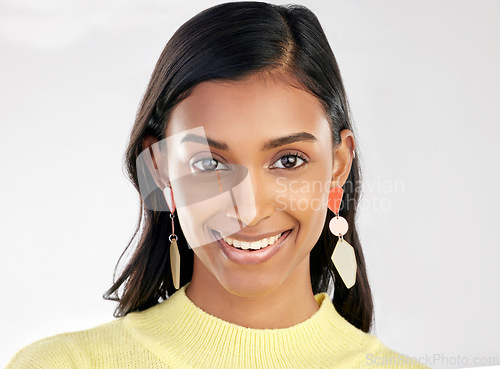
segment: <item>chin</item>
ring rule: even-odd
[[[234,295],[244,297],[253,297],[264,296],[274,292],[281,284],[277,279],[270,278],[269,276],[258,278],[255,277],[255,272],[250,272],[248,273],[239,273],[236,275],[233,273],[223,276],[217,278],[223,287],[229,292]]]

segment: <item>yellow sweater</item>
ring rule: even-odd
[[[11,360],[6,369],[52,368],[57,369],[105,369],[214,368],[226,369],[321,368],[429,368],[387,348],[374,336],[357,329],[345,320],[335,309],[327,293],[320,293],[314,296],[320,308],[309,319],[289,328],[273,329],[252,329],[230,323],[208,314],[193,303],[185,293],[187,283],[166,300],[142,312],[134,312],[111,322],[86,330],[61,334],[40,340],[21,349]]]

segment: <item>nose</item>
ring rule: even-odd
[[[233,202],[233,206],[227,210],[226,216],[237,219],[242,227],[249,226],[254,226],[264,219],[269,217],[274,213],[273,190],[273,186],[266,177],[262,170],[249,170],[245,179],[231,190],[231,194]]]

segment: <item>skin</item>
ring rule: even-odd
[[[185,292],[192,302],[206,312],[221,319],[241,326],[260,329],[287,328],[304,321],[312,316],[319,308],[312,291],[309,268],[309,255],[320,235],[326,218],[328,191],[332,186],[343,186],[349,174],[355,146],[353,133],[346,129],[341,132],[342,143],[333,147],[329,123],[318,99],[304,90],[290,86],[282,79],[267,75],[258,74],[239,81],[209,81],[198,84],[189,96],[174,108],[167,123],[166,138],[202,126],[207,137],[228,145],[227,151],[211,147],[212,157],[220,168],[225,164],[237,164],[247,169],[250,187],[240,207],[241,215],[248,215],[241,233],[258,236],[270,232],[292,230],[279,252],[270,259],[257,265],[239,265],[227,259],[214,240],[203,241],[202,228],[215,212],[230,220],[237,218],[224,201],[198,207],[194,204],[176,208],[183,232],[194,251],[193,277]],[[262,145],[271,139],[297,133],[306,132],[316,136],[316,141],[307,140],[299,141],[261,152]],[[169,160],[169,172],[176,172],[173,153],[168,159],[155,157],[156,165],[163,165],[160,160]],[[207,145],[191,143],[189,154],[207,150]],[[174,198],[182,199],[187,186],[173,187]],[[157,141],[155,137],[147,136],[143,142],[144,149]],[[157,178],[158,183],[169,186],[169,178]],[[288,156],[298,153],[307,161]],[[287,155],[289,160],[295,158],[295,164],[286,161]],[[298,168],[294,170],[286,169],[285,165]]]

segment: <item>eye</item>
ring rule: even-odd
[[[195,161],[191,165],[195,167],[200,171],[208,171],[225,170],[229,169],[229,167],[221,163],[217,160],[213,158],[209,157],[207,157]]]
[[[299,168],[308,162],[306,158],[298,152],[293,152],[295,153],[287,153],[287,154],[283,156],[273,164],[273,167],[276,167],[278,169],[283,169],[294,170]]]

